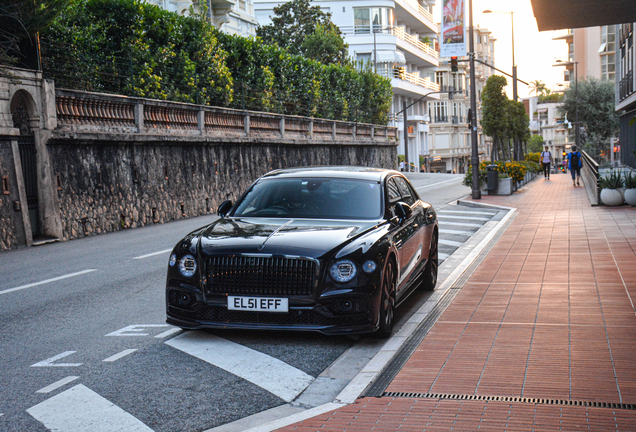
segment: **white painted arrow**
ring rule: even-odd
[[[53,363],[60,359],[68,356],[75,353],[77,351],[67,351],[37,363],[30,366],[33,367],[74,367],[81,366],[83,363]]]

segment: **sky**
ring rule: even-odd
[[[533,12],[530,0],[473,0],[473,22],[475,27],[486,28],[492,32],[492,37],[496,38],[495,47],[495,67],[512,74],[512,57],[511,14],[495,13],[483,14],[483,10],[488,10],[504,12],[514,12],[514,47],[518,78],[529,83],[535,80],[540,80],[552,91],[559,90],[558,83],[563,83],[563,67],[552,67],[556,58],[566,60],[568,50],[566,42],[562,40],[555,41],[551,39],[565,33],[565,31],[553,31],[539,32]],[[530,96],[530,88],[518,81],[518,98]],[[442,0],[437,0],[434,12],[436,21],[441,23],[441,8]],[[511,78],[508,78],[509,84],[506,90],[508,97],[512,98]],[[466,25],[468,25],[468,0],[464,0],[466,7]]]

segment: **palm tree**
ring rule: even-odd
[[[530,93],[535,93],[535,95],[540,95],[538,94],[544,95],[549,91],[546,85],[540,80],[535,80],[530,82]]]

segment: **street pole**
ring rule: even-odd
[[[473,20],[473,13],[472,0],[469,0],[469,46],[470,76],[470,93],[471,119],[471,137],[472,153],[471,157],[472,177],[472,199],[481,199],[481,191],[479,187],[479,163],[477,135],[477,115],[476,92],[476,84],[474,43]]]
[[[518,96],[517,89],[517,69],[515,60],[514,39],[514,12],[512,11],[510,12],[511,16],[512,36],[512,60],[513,66],[512,64],[513,70],[513,99],[516,103]]]
[[[407,172],[410,172],[409,149],[408,148],[408,138],[407,115],[407,108],[406,103],[407,102],[403,101],[403,132],[405,151],[405,160],[406,164]]]
[[[574,67],[575,65],[575,99],[576,103],[575,107],[576,111],[575,116],[575,123],[576,127],[575,132],[575,143],[577,147],[577,151],[580,151],[579,138],[579,113],[578,106],[579,102],[578,97],[578,62],[575,62]]]

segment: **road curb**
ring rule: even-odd
[[[417,330],[424,324],[431,313],[451,289],[458,292],[457,282],[467,279],[476,269],[475,263],[486,248],[492,248],[496,242],[490,244],[498,233],[508,225],[515,214],[516,208],[477,203],[460,199],[457,203],[462,206],[488,208],[507,211],[506,215],[492,228],[476,246],[464,245],[473,248],[462,261],[433,293],[429,299],[416,311],[402,328],[386,342],[383,346],[336,397],[333,402],[321,405],[293,415],[247,429],[242,432],[269,432],[353,403],[379,378],[383,371],[387,370],[397,355],[409,341]],[[433,325],[436,320],[427,324]]]

